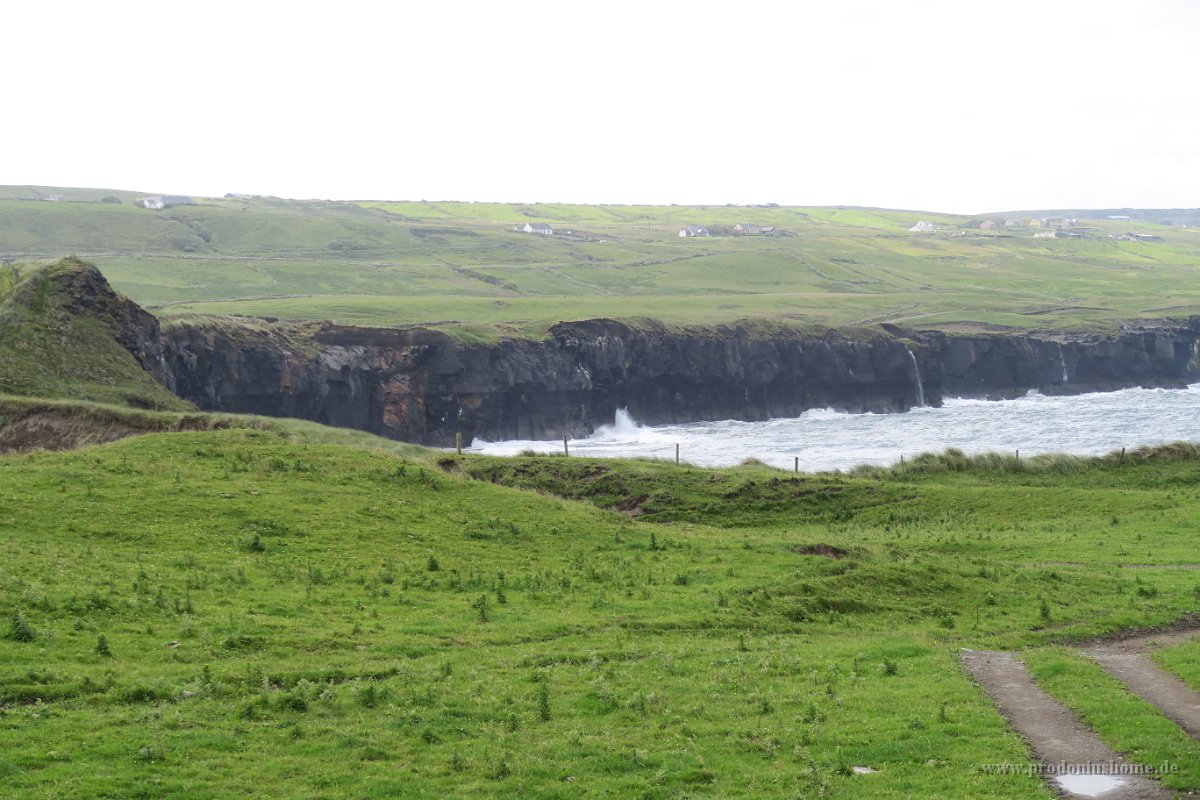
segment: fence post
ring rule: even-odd
[[[456,450],[458,455],[462,455],[462,435],[459,431],[456,435]]]
[[[798,456],[794,458],[794,473],[798,473],[799,461],[799,460]]]
[[[1123,446],[1120,452],[1119,463],[1123,464],[1123,463],[1125,456],[1126,448],[1124,447]]]
[[[569,456],[569,451],[568,438],[565,434],[563,437],[564,455]]]
[[[680,458],[680,447],[679,443],[675,443],[675,464],[679,466]]]

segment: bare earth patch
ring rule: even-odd
[[[813,544],[811,545],[801,545],[793,548],[793,552],[802,555],[811,555],[839,559],[846,557],[849,553],[845,550],[828,544]]]

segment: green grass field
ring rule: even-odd
[[[1,797],[506,797],[539,798],[1052,797],[1035,777],[984,773],[981,764],[1027,762],[1024,745],[958,665],[959,647],[1027,648],[1038,679],[1063,702],[1082,703],[1103,735],[1152,764],[1171,759],[1185,766],[1169,783],[1200,790],[1200,745],[1139,704],[1133,728],[1109,713],[1131,705],[1119,688],[1052,644],[1116,629],[1167,622],[1200,608],[1200,575],[1170,566],[1196,560],[1199,460],[1191,448],[1148,450],[1124,460],[919,458],[898,470],[865,470],[859,475],[795,476],[758,467],[711,471],[660,463],[551,458],[494,459],[375,448],[382,440],[306,430],[241,428],[142,435],[88,450],[0,457],[0,790]],[[818,543],[842,549],[844,558],[803,555],[794,549]],[[8,416],[28,413],[32,401],[11,401]],[[1173,650],[1167,666],[1194,667]]]
[[[1085,239],[1034,239],[1034,229],[979,230],[978,219],[925,213],[846,208],[569,206],[472,203],[336,203],[266,199],[203,200],[201,205],[154,211],[136,208],[126,193],[122,203],[98,203],[95,190],[60,190],[76,201],[50,202],[6,198],[34,196],[25,186],[0,191],[0,256],[35,262],[73,253],[96,262],[117,289],[161,315],[230,314],[315,319],[370,325],[431,325],[476,336],[539,335],[558,321],[598,317],[658,319],[676,327],[722,325],[746,319],[771,319],[798,326],[851,326],[889,322],[928,328],[1094,329],[1141,318],[1183,317],[1200,312],[1200,234],[1194,228],[1148,222],[1081,221]],[[728,233],[738,221],[777,226],[779,236],[678,238],[679,227],[696,222]],[[558,235],[550,238],[515,232],[513,226],[529,220],[550,222]],[[1163,240],[1137,243],[1108,237],[1129,231],[1153,233]],[[906,229],[925,218],[939,226],[935,234],[913,235]]]

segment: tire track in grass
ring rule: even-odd
[[[1039,763],[1030,767],[1039,768],[1050,786],[1066,797],[1099,797],[1105,800],[1156,800],[1177,797],[1173,791],[1146,777],[1132,773],[1135,766],[1117,754],[1070,710],[1056,701],[1035,683],[1026,666],[1011,653],[967,650],[962,655],[963,665],[990,697],[1015,730],[1026,739]],[[1075,771],[1094,771],[1098,774],[1051,774]],[[1065,769],[1054,770],[1057,765],[1066,765]]]
[[[1154,706],[1194,738],[1200,739],[1200,695],[1178,677],[1160,667],[1149,656],[1149,651],[1188,641],[1200,635],[1199,626],[1120,639],[1096,642],[1083,651],[1111,676],[1122,683],[1132,692]]]

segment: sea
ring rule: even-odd
[[[813,409],[797,417],[750,422],[732,420],[656,426],[641,425],[625,410],[618,411],[612,424],[599,427],[591,437],[569,440],[570,455],[593,457],[675,459],[677,446],[681,461],[700,466],[733,466],[752,458],[789,471],[797,466],[804,472],[847,470],[862,464],[889,465],[918,454],[955,448],[970,454],[993,452],[1027,455],[1046,453],[1099,455],[1127,448],[1181,441],[1200,442],[1200,383],[1184,389],[1134,389],[1067,396],[1047,396],[1032,392],[1018,399],[999,401],[947,399],[942,407],[919,407],[902,414],[855,414]],[[469,451],[497,455],[562,452],[563,441],[484,441],[476,439]]]

